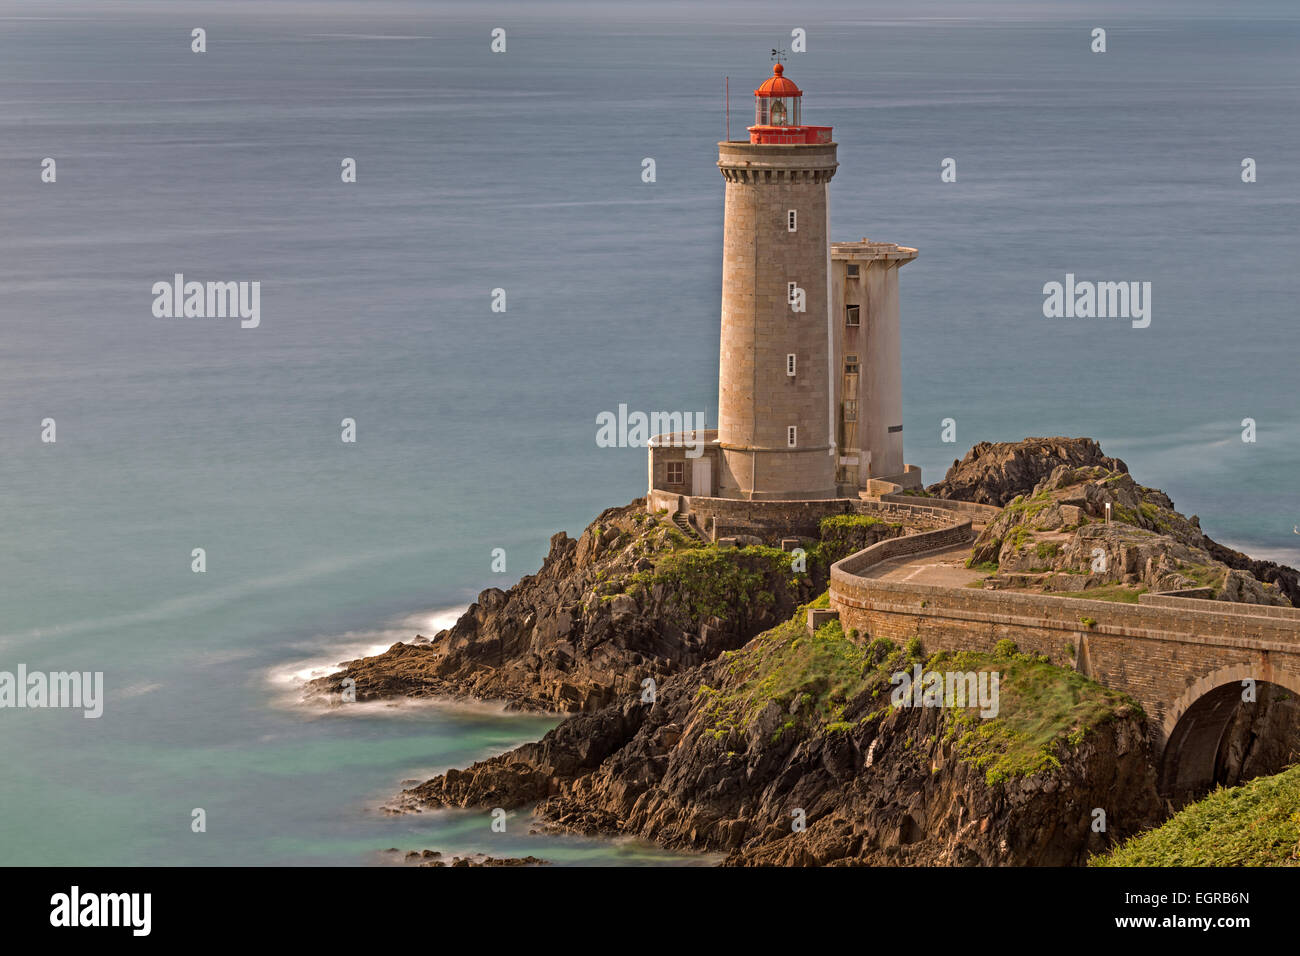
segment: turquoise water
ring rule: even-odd
[[[934,480],[975,441],[1060,433],[1092,435],[1221,539],[1260,555],[1295,561],[1300,424],[1294,401],[1300,19],[1289,3],[1199,4],[1106,5],[962,3],[809,5],[795,25],[779,4],[456,5],[417,3],[166,3],[0,5],[0,670],[104,670],[106,713],[0,710],[0,863],[377,863],[386,847],[537,855],[563,862],[642,863],[667,859],[638,845],[530,836],[522,816],[494,835],[480,813],[391,818],[377,810],[402,784],[535,738],[554,722],[481,708],[377,707],[330,713],[296,703],[294,675],[424,631],[477,594],[536,569],[556,529],[577,533],[597,511],[643,492],[644,452],[595,446],[595,414],[617,408],[715,411],[722,190],[713,152],[723,130],[722,75],[731,75],[734,135],[749,107],[745,90],[769,71],[766,52],[798,24],[809,31],[809,53],[791,57],[788,73],[807,90],[807,120],[835,125],[841,166],[832,187],[832,234],[917,245],[922,255],[901,274],[907,453]],[[1043,319],[1041,285],[1064,276],[1154,283],[1152,327]],[[178,271],[193,279],[262,281],[262,324],[153,318],[151,284]],[[1112,52],[1089,55],[1086,36],[1102,17]],[[508,53],[487,52],[491,27],[507,27]],[[339,183],[341,157],[358,159],[359,183]],[[1241,157],[1258,159],[1260,182],[1239,182]],[[208,54],[188,51],[194,25],[208,29]],[[43,156],[58,159],[58,183],[38,181]],[[939,162],[958,159],[958,183],[939,183]],[[1241,418],[1258,421],[1258,443],[1239,441]],[[339,442],[343,417],[357,419],[357,444]],[[57,444],[38,441],[44,417],[57,420]],[[957,444],[939,441],[943,418],[957,419]],[[194,807],[208,811],[208,833],[190,833]],[[489,310],[492,289],[507,289],[508,312]],[[507,551],[507,573],[490,572],[491,549]],[[640,182],[644,157],[656,158],[657,183]],[[194,547],[207,549],[207,572],[189,570]]]

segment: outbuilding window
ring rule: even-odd
[[[680,461],[671,461],[667,463],[667,477],[666,479],[668,484],[684,484],[684,462]]]

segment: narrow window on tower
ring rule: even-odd
[[[796,447],[797,443],[797,426],[792,425],[787,428],[787,442],[789,447]]]
[[[667,463],[667,484],[684,484],[684,462],[680,461],[671,461]]]
[[[796,353],[788,353],[787,358],[786,375],[792,377],[796,375]]]
[[[797,231],[797,210],[792,209],[788,211],[787,218],[787,225],[788,231],[793,233]]]
[[[793,304],[796,300],[797,286],[797,282],[788,282],[787,287],[787,298],[789,303]]]
[[[858,374],[859,370],[859,363],[857,354],[849,354],[845,356],[845,374]]]
[[[846,326],[851,327],[860,327],[860,306],[856,304],[846,305]]]
[[[845,422],[857,422],[857,400],[846,400],[844,404],[844,418]]]

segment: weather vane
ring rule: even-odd
[[[783,63],[787,56],[786,50],[779,48],[773,48],[771,51],[771,58],[778,63]]]

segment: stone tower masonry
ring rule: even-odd
[[[834,349],[829,305],[831,297],[828,186],[838,164],[830,127],[801,126],[801,92],[777,64],[772,75],[755,93],[756,119],[748,142],[720,142],[718,165],[726,181],[718,426],[719,471],[717,492],[724,497],[763,499],[831,498],[836,496]]]

